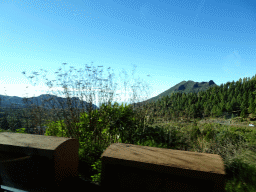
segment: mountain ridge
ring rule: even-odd
[[[208,82],[203,81],[201,82],[195,82],[191,80],[187,80],[189,81],[182,81],[179,83],[170,88],[156,96],[149,99],[145,101],[131,104],[132,105],[136,106],[137,105],[145,104],[147,102],[154,102],[158,100],[162,97],[169,96],[171,96],[171,94],[180,93],[186,93],[184,94],[193,93],[197,93],[201,91],[205,91],[214,86],[219,86],[215,84],[213,80],[211,80]],[[0,103],[0,107],[10,107],[11,105],[10,103],[18,104],[17,105],[18,108],[25,108],[28,106],[24,104],[22,100],[25,97],[12,96],[8,96],[0,95],[0,99],[3,99]],[[35,97],[30,97],[27,99],[31,100],[32,98],[33,104],[36,99],[44,100],[50,98],[48,97],[53,97],[53,98],[58,100],[61,102],[67,103],[67,98],[58,97],[54,95],[48,94],[42,94],[42,95]],[[72,107],[76,107],[73,103],[75,102],[75,99],[79,105],[81,101],[78,97],[72,97],[71,99]],[[93,109],[99,109],[99,107],[93,104]],[[57,104],[53,104],[55,108],[61,109],[61,105],[60,108],[55,105]],[[38,101],[39,105],[42,105],[42,101]],[[85,101],[83,101],[83,104],[85,105],[88,103]],[[49,106],[51,107],[43,107],[48,109],[53,107]],[[78,108],[82,109],[81,104]],[[64,105],[64,109],[66,105]]]
[[[211,80],[208,82],[203,81],[201,82],[195,82],[191,80],[187,80],[189,81],[182,81],[165,91],[156,96],[144,101],[136,103],[134,103],[130,104],[135,106],[137,105],[139,106],[144,104],[148,102],[155,102],[163,97],[166,97],[168,94],[169,98],[172,94],[179,93],[183,93],[187,94],[192,93],[198,93],[201,91],[206,91],[210,88],[215,86],[219,87],[218,86],[213,80]]]
[[[25,108],[29,107],[31,102],[27,102],[30,104],[25,104],[22,99],[26,99],[25,97],[11,96],[0,95],[0,99],[1,99],[0,103],[0,107],[7,108],[7,107],[16,108]],[[64,108],[67,107],[67,98],[57,97],[59,96],[48,94],[42,94],[42,95],[34,97],[31,97],[27,98],[27,99],[32,101],[32,105],[33,104],[37,105],[37,102],[34,101],[38,101],[38,105],[41,106],[43,101],[47,99],[51,99],[51,98],[56,101],[59,101],[62,103],[64,103]],[[87,103],[88,104],[86,101],[83,101],[83,102],[77,97],[72,97],[71,100],[72,107],[79,106],[76,108],[82,109],[81,103],[81,101],[85,107]],[[45,107],[42,108],[48,109],[52,109],[52,105],[56,108],[59,109],[63,108],[59,104],[59,102],[57,102],[57,104],[50,101],[51,102],[46,102]],[[96,105],[92,104],[93,109],[99,109]],[[12,104],[17,106],[14,107],[11,107]],[[51,103],[53,104],[51,105],[48,104]]]

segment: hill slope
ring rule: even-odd
[[[186,93],[184,94],[193,93],[197,93],[201,91],[205,91],[211,87],[217,86],[219,86],[215,84],[213,80],[211,80],[208,82],[195,82],[190,80],[188,81],[183,81],[177,84],[169,89],[158,95],[147,100],[142,102],[135,103],[131,104],[135,106],[137,105],[139,106],[146,103],[147,102],[155,102],[161,98],[161,97],[170,96],[175,93]]]
[[[28,103],[30,105],[32,103],[36,105],[37,105],[41,106],[44,100],[52,98],[52,99],[56,101],[56,105],[53,101],[50,101],[45,103],[46,107],[43,107],[47,109],[52,109],[52,104],[55,108],[60,109],[62,108],[60,104],[59,106],[59,102],[64,104],[64,108],[67,107],[67,100],[66,98],[58,97],[54,95],[46,94],[42,94],[42,95],[35,97],[30,97]],[[0,95],[1,102],[0,103],[0,107],[6,108],[7,107],[16,108],[27,108],[28,105],[23,102],[23,99],[25,98],[14,96],[10,96]],[[72,106],[80,106],[76,108],[82,108],[80,102],[82,101],[77,97],[72,97],[71,100]],[[98,107],[97,106],[93,104],[93,109],[98,109]],[[85,101],[83,101],[83,105],[86,106],[84,105],[89,104]],[[11,107],[11,104],[15,104],[13,105],[13,107]],[[38,105],[37,103],[38,100]],[[15,107],[14,106],[15,105],[16,105]]]

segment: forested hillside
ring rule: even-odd
[[[256,113],[256,108],[255,110],[256,102],[255,96],[256,92],[256,80],[255,76],[251,78],[243,78],[243,81],[241,78],[237,81],[228,82],[219,86],[214,86],[204,91],[200,91],[197,93],[189,92],[191,93],[171,93],[170,95],[164,96],[159,99],[155,102],[147,102],[152,106],[151,115],[155,117],[165,117],[171,119],[179,117],[192,118],[215,117],[223,116],[223,112],[234,113],[242,117],[246,117],[250,114],[255,115]]]

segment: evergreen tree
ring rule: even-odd
[[[219,104],[219,108],[221,113],[225,112],[226,110],[226,106],[224,100],[222,100]]]
[[[222,83],[219,88],[222,90],[224,89],[224,87],[223,83]]]
[[[215,104],[212,108],[211,112],[211,116],[214,117],[217,115],[217,108]]]
[[[240,107],[241,110],[244,110],[245,113],[249,113],[248,112],[246,104],[246,101],[243,101]]]
[[[227,112],[232,112],[232,107],[230,103],[231,102],[227,102],[226,104],[226,108]]]
[[[230,84],[230,89],[233,90],[235,86],[235,84],[234,79]]]
[[[242,95],[243,94],[239,93],[236,100],[239,104],[241,104],[243,100],[242,99]]]
[[[211,107],[210,104],[206,104],[208,105],[205,105],[204,111],[204,115],[207,117],[209,116],[211,111]]]
[[[243,84],[242,83],[242,79],[240,77],[238,83],[239,81],[239,85]]]
[[[239,84],[238,83],[235,87],[234,96],[237,97],[240,92]]]
[[[255,105],[252,99],[251,98],[251,102],[249,102],[249,106],[248,111],[250,113],[254,113],[255,111]]]
[[[248,108],[249,106],[249,102],[248,104],[249,97],[248,99],[249,95],[247,91],[247,88],[246,88],[243,95],[243,100],[245,103],[245,107]]]
[[[247,78],[245,76],[243,79],[243,84],[246,84],[247,82]]]
[[[240,115],[242,118],[245,118],[246,114],[246,112],[245,108],[243,108]]]
[[[222,95],[221,99],[225,104],[227,102],[228,96],[227,92],[225,90]]]
[[[234,91],[232,89],[230,92],[229,90],[228,101],[231,102],[234,96]]]
[[[232,111],[236,111],[240,109],[238,108],[240,108],[238,103],[236,99],[233,97],[231,103]]]
[[[228,83],[224,84],[223,91],[226,92],[228,91],[228,88],[230,84],[230,82],[226,82]]]
[[[223,113],[222,114],[222,109],[220,107],[216,107],[216,116],[218,117],[222,115]]]

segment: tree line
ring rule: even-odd
[[[151,114],[154,117],[158,117],[171,119],[175,119],[179,117],[190,118],[218,117],[223,115],[225,112],[230,113],[236,113],[243,118],[247,117],[249,114],[256,115],[256,101],[255,97],[256,91],[256,80],[255,76],[251,78],[243,78],[243,81],[241,78],[237,81],[228,82],[219,86],[211,87],[205,91],[201,91],[197,93],[172,93],[169,97],[168,95],[161,98],[155,102],[145,104],[152,107],[149,108],[152,109]]]

